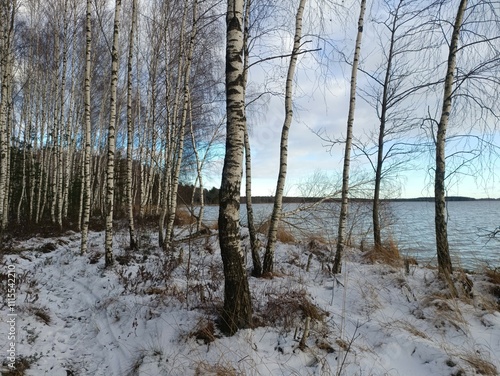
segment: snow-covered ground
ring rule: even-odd
[[[2,361],[7,371],[9,320],[6,298],[8,265],[14,265],[17,273],[15,306],[17,337],[16,356],[29,366],[25,375],[105,375],[109,376],[138,375],[453,375],[497,374],[500,369],[500,301],[491,293],[492,285],[483,273],[467,276],[473,281],[472,294],[467,294],[458,281],[460,297],[452,299],[432,268],[411,265],[408,275],[405,268],[365,263],[359,251],[349,249],[341,276],[332,277],[321,260],[329,251],[325,244],[279,244],[276,253],[276,276],[272,279],[250,278],[256,328],[240,331],[232,337],[223,337],[217,330],[217,311],[222,307],[223,277],[220,254],[216,235],[178,244],[175,253],[165,256],[156,245],[157,236],[143,230],[140,240],[141,251],[135,254],[126,253],[126,233],[117,233],[114,243],[116,265],[110,270],[105,270],[103,253],[104,233],[90,233],[90,252],[84,256],[79,253],[80,235],[72,233],[58,238],[36,238],[12,243],[12,253],[2,257],[1,317]],[[307,315],[310,317],[310,332],[304,346],[300,346]],[[311,264],[307,272],[308,257],[312,253]],[[56,247],[42,245],[52,242]]]

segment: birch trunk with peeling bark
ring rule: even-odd
[[[10,96],[11,92],[13,61],[13,44],[14,22],[16,5],[16,1],[4,1],[0,8],[0,20],[2,21],[0,38],[1,45],[0,54],[0,73],[2,77],[2,81],[0,93],[0,234],[6,228],[8,221],[9,183],[9,163],[10,149],[9,134],[10,124],[9,120],[11,112],[12,100]]]
[[[226,108],[227,112],[226,147],[220,192],[219,193],[220,206],[218,223],[219,229],[219,239],[224,271],[224,305],[222,313],[222,330],[231,335],[239,329],[252,327],[252,307],[249,286],[244,263],[244,256],[240,241],[240,191],[243,167],[244,138],[245,120],[244,116],[243,59],[243,20],[244,0],[229,0],[227,6],[226,22],[227,26],[226,63]]]
[[[465,11],[467,4],[467,0],[461,0],[459,6],[453,27],[453,30],[450,42],[444,86],[442,111],[438,126],[436,138],[436,161],[434,186],[435,196],[435,229],[438,265],[439,272],[448,282],[453,271],[450,255],[447,233],[446,204],[445,175],[446,172],[445,163],[446,156],[445,152],[447,127],[452,106],[453,87],[459,38]]]
[[[173,237],[173,232],[175,216],[177,205],[177,196],[180,172],[184,149],[184,140],[190,96],[189,86],[192,60],[197,29],[197,11],[198,1],[194,0],[192,8],[192,27],[184,65],[182,74],[184,82],[183,89],[183,103],[182,110],[178,132],[177,151],[174,151],[173,157],[173,170],[171,176],[171,180],[168,193],[169,201],[165,240],[163,247],[166,250],[171,248]],[[188,0],[185,3],[186,10],[188,6]],[[174,122],[178,116],[174,115]],[[181,44],[179,48],[184,48]]]
[[[391,80],[393,61],[395,57],[394,48],[395,50],[397,23],[400,9],[403,4],[403,0],[400,0],[393,12],[391,12],[392,20],[391,27],[389,28],[390,36],[389,50],[387,53],[387,60],[383,84],[380,113],[380,117],[379,132],[377,146],[377,161],[375,171],[375,181],[372,211],[374,244],[374,248],[377,252],[382,250],[382,242],[380,218],[380,196],[384,159],[384,140],[386,131],[387,115],[389,104],[388,104],[391,91],[390,82]]]
[[[252,175],[251,150],[246,113],[246,105],[245,107],[245,126],[244,133],[245,155],[245,188],[247,215],[247,220],[249,233],[251,254],[253,267],[252,271],[252,275],[259,278],[262,274],[262,265],[259,253],[260,247],[260,243],[257,237],[257,230],[256,232],[252,201],[252,187],[251,183]],[[243,87],[245,98],[246,96],[246,89],[248,78],[249,60],[249,48],[248,43],[249,35],[250,15],[252,2],[251,0],[247,0],[245,5],[244,34],[244,64]]]
[[[346,229],[348,209],[349,184],[350,168],[350,163],[352,144],[354,118],[356,98],[357,75],[363,30],[364,18],[366,7],[366,0],[361,0],[360,11],[358,22],[358,31],[355,44],[355,48],[353,64],[351,73],[350,92],[350,99],[347,124],[347,129],[344,158],[341,201],[341,209],[339,219],[337,241],[336,251],[334,263],[331,271],[336,274],[341,272],[341,263],[345,245]]]
[[[63,182],[65,178],[63,145],[64,139],[64,111],[65,95],[66,77],[68,54],[68,46],[67,35],[68,23],[66,19],[67,7],[67,1],[64,2],[63,21],[63,38],[62,64],[61,83],[59,103],[58,133],[57,154],[57,190],[56,194],[57,210],[57,224],[62,231],[63,223]],[[70,158],[68,154],[66,158]]]
[[[92,39],[91,26],[91,0],[87,0],[86,9],[86,54],[84,90],[84,150],[83,171],[82,188],[83,194],[82,199],[83,210],[81,234],[81,248],[80,250],[82,254],[86,253],[88,249],[88,235],[90,215],[91,197],[91,111],[91,100],[90,96],[91,74],[91,43]]]
[[[108,268],[112,266],[113,262],[113,254],[112,250],[113,240],[113,223],[114,201],[114,188],[115,184],[114,171],[114,165],[116,142],[117,85],[118,77],[118,63],[119,55],[118,53],[120,16],[121,4],[121,0],[115,0],[115,8],[114,21],[113,38],[111,68],[111,81],[110,104],[110,117],[108,131],[107,171],[106,182],[106,221],[105,244],[105,267]]]
[[[129,45],[127,71],[127,173],[126,192],[127,208],[129,224],[129,237],[130,249],[136,250],[138,245],[136,240],[134,223],[133,204],[132,186],[133,164],[132,155],[133,143],[134,127],[132,115],[132,66],[134,42],[134,35],[137,22],[137,0],[133,0],[132,5],[132,23],[129,35]]]
[[[293,117],[293,82],[297,59],[300,51],[302,35],[302,26],[303,14],[306,0],[300,0],[295,20],[295,30],[294,43],[291,55],[286,82],[285,103],[285,118],[282,130],[280,148],[280,166],[272,214],[271,216],[265,255],[264,254],[263,274],[272,274],[274,269],[274,260],[275,246],[277,239],[277,232],[282,213],[282,204],[287,170],[288,148],[288,139],[289,131]]]

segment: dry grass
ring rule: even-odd
[[[195,376],[235,376],[244,375],[244,373],[238,371],[229,364],[220,364],[222,363],[210,364],[204,361],[197,364],[195,371]]]
[[[414,336],[419,337],[425,339],[429,339],[429,336],[425,333],[416,328],[414,325],[407,321],[397,320],[390,325],[398,329],[402,329],[406,331]]]
[[[216,338],[215,331],[215,326],[214,322],[204,319],[200,319],[195,328],[189,335],[189,337],[193,337],[197,340],[200,340],[207,344],[214,342]]]
[[[5,368],[5,370],[2,370],[1,373],[2,376],[22,376],[26,375],[26,371],[31,368],[30,367],[30,361],[27,359],[23,357],[17,357],[14,366],[14,368],[9,368],[7,365],[6,361],[4,361],[3,365]]]
[[[363,255],[364,259],[369,262],[375,264],[375,263],[386,264],[392,266],[402,266],[403,262],[399,249],[396,243],[393,239],[390,239],[384,243],[383,243],[381,247],[374,247],[368,251]]]
[[[473,367],[477,374],[481,375],[492,376],[496,376],[499,374],[496,368],[496,366],[489,361],[480,356],[480,354],[476,352],[473,352],[462,355],[460,358],[465,361],[471,366]]]
[[[486,269],[485,271],[485,275],[488,277],[489,281],[490,282],[497,285],[500,285],[500,269],[496,268],[497,269]]]
[[[283,226],[284,225],[280,223],[278,226],[277,235],[277,240],[283,243],[287,243],[291,244],[296,242],[295,238],[290,231]],[[266,221],[258,227],[257,231],[262,234],[267,235],[269,231],[269,227],[270,225],[269,221],[270,220]]]
[[[451,298],[451,295],[447,294],[441,294],[437,293],[424,297],[421,301],[422,307],[435,307],[434,324],[435,328],[444,328],[448,325],[453,327],[458,331],[466,334],[467,322],[462,313],[458,304],[459,301]]]
[[[42,321],[45,325],[49,325],[51,322],[51,317],[47,308],[40,307],[34,306],[27,306],[27,311],[35,316],[37,320]]]
[[[196,218],[195,218],[185,209],[177,208],[175,216],[174,225],[179,226],[183,226],[196,223]]]

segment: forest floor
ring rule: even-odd
[[[320,241],[288,244],[279,243],[276,252],[275,276],[271,279],[249,278],[253,300],[255,328],[239,331],[232,337],[224,337],[217,329],[218,310],[222,308],[224,280],[217,233],[177,244],[175,252],[166,255],[156,246],[157,235],[142,229],[139,252],[127,252],[127,234],[119,231],[114,238],[115,265],[110,270],[104,270],[104,232],[90,232],[90,249],[87,255],[79,255],[80,235],[72,232],[53,238],[34,237],[28,240],[13,240],[1,258],[0,332],[2,359],[2,375],[100,376],[167,375],[443,375],[497,375],[500,369],[500,273],[482,271],[474,274],[454,273],[459,297],[452,297],[431,266],[377,263],[369,262],[360,250],[348,249],[342,271],[336,278],[329,273],[325,261],[332,250]],[[8,372],[10,314],[15,314],[16,340],[16,373]],[[11,312],[7,305],[8,273],[15,268],[16,305]],[[303,342],[305,323],[310,320],[310,333]],[[248,236],[243,232],[243,244],[248,245]]]

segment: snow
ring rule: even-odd
[[[104,233],[89,233],[89,254],[79,255],[80,235],[72,232],[57,238],[34,238],[12,243],[12,254],[3,255],[2,288],[2,353],[7,354],[7,308],[5,298],[7,265],[16,265],[17,356],[25,358],[31,363],[25,375],[183,375],[462,375],[495,374],[500,368],[500,302],[489,293],[491,285],[482,273],[467,275],[474,283],[470,297],[461,290],[459,298],[451,298],[433,268],[412,265],[408,275],[403,267],[365,263],[359,250],[348,249],[340,276],[333,277],[321,261],[328,250],[328,244],[316,249],[309,271],[306,267],[310,249],[304,244],[278,244],[276,251],[276,276],[272,279],[249,278],[257,327],[239,331],[232,337],[225,337],[217,329],[216,322],[223,297],[223,273],[216,235],[178,243],[174,252],[166,255],[158,248],[156,234],[141,230],[140,251],[134,255],[126,250],[126,233],[120,232],[114,236],[115,266],[110,270],[104,270]],[[302,351],[299,347],[306,315],[312,316],[310,334]],[[56,249],[42,252],[40,246],[52,242]],[[243,231],[243,241],[248,250],[248,235]],[[177,231],[178,238],[186,235]]]

